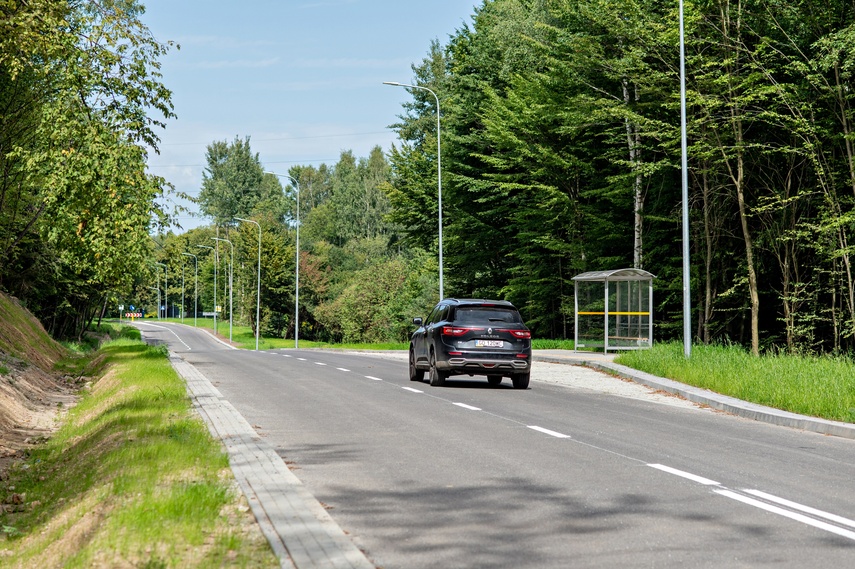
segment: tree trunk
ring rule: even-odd
[[[634,182],[634,232],[633,255],[633,267],[638,269],[642,268],[643,258],[643,218],[642,214],[644,201],[642,188],[643,184],[643,179],[639,169],[641,151],[639,130],[637,125],[626,119],[625,123],[630,162],[636,170],[636,174]],[[628,108],[632,101],[630,92],[626,79],[622,82],[624,102]],[[638,92],[636,87],[634,95],[636,102],[638,99]]]

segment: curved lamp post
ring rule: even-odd
[[[252,220],[236,217],[235,220],[251,223],[256,225],[258,229],[258,258],[257,281],[257,300],[256,323],[256,345],[255,350],[258,351],[259,347],[260,321],[260,287],[261,265],[261,231],[260,224]]]
[[[439,277],[439,292],[440,300],[444,299],[443,276],[443,247],[442,198],[441,169],[441,148],[440,125],[440,104],[437,94],[431,89],[426,87],[396,82],[382,82],[386,85],[423,90],[431,93],[435,99],[436,103],[437,125],[437,159],[438,181],[438,213]]]
[[[295,348],[299,348],[299,261],[300,257],[299,240],[300,214],[300,204],[299,200],[300,192],[299,184],[294,178],[289,175],[281,174],[269,171],[264,172],[278,177],[283,177],[289,179],[294,185],[296,189],[297,205],[296,211],[297,215],[296,224],[296,251],[295,274]]]
[[[214,271],[214,292],[213,296],[214,308],[213,312],[214,316],[214,333],[216,337],[217,331],[217,279],[218,257],[216,249],[213,247],[201,245],[197,245],[197,248],[201,248],[208,249],[214,252],[215,256]]]
[[[680,95],[681,117],[681,143],[682,157],[681,161],[682,179],[682,229],[683,251],[683,310],[684,356],[688,359],[691,355],[691,308],[690,285],[690,269],[688,195],[687,137],[685,59],[684,1],[680,0],[679,5],[680,69]]]
[[[229,322],[229,342],[232,343],[233,319],[233,267],[234,257],[233,255],[234,251],[233,244],[227,239],[223,238],[213,237],[212,240],[228,243],[230,247],[230,257],[231,259],[229,265],[229,305],[230,309]]]
[[[195,266],[194,275],[195,279],[194,284],[194,327],[198,326],[197,325],[197,315],[198,311],[197,307],[198,297],[198,261],[197,256],[189,253],[184,252],[182,255],[192,257],[194,258]],[[182,307],[182,316],[183,314],[183,305]]]

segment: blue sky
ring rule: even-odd
[[[250,136],[252,148],[266,169],[284,173],[293,164],[335,164],[342,150],[352,150],[357,157],[365,157],[375,144],[388,151],[396,136],[388,127],[402,111],[401,104],[411,98],[405,89],[382,85],[382,81],[412,82],[411,64],[420,62],[427,54],[433,38],[446,45],[450,35],[467,23],[482,0],[242,0],[141,0],[147,8],[143,20],[159,42],[173,41],[181,45],[162,60],[165,85],[172,90],[177,117],[161,134],[160,155],[150,154],[149,171],[164,177],[179,190],[196,196],[201,186],[206,146],[214,141]],[[208,223],[207,219],[179,218],[184,230]]]

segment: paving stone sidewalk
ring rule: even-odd
[[[275,450],[260,437],[240,414],[196,368],[175,354],[170,354],[170,362],[183,379],[198,411],[207,424],[213,436],[221,440],[228,451],[231,469],[258,522],[279,560],[281,569],[371,569],[375,568],[294,474],[289,470]]]

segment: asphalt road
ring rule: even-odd
[[[203,373],[277,451],[302,482],[379,568],[450,567],[846,567],[855,565],[855,441],[767,425],[687,405],[668,405],[649,398],[620,397],[596,388],[569,387],[554,379],[557,372],[571,378],[580,368],[535,363],[529,391],[513,390],[507,380],[498,388],[489,386],[483,378],[450,379],[442,389],[408,381],[405,358],[318,350],[238,351],[215,342],[209,334],[191,327],[144,325],[147,336],[158,338]],[[602,374],[603,386],[620,381]]]

